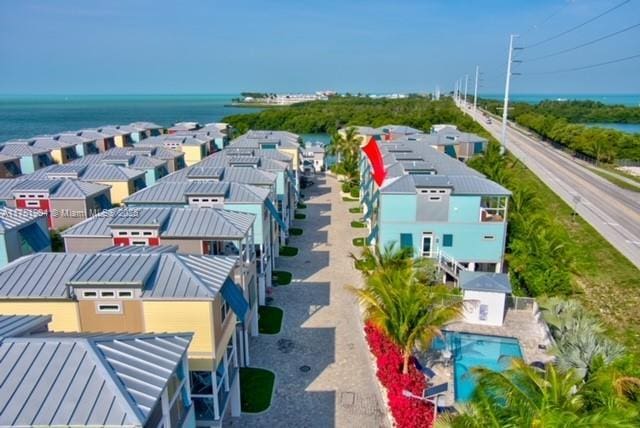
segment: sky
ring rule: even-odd
[[[470,92],[476,64],[481,70],[480,93],[503,92],[509,33],[518,33],[517,47],[530,46],[588,20],[625,0],[386,0],[233,0],[184,0],[178,1],[152,0],[0,0],[0,94],[132,94],[237,93],[241,91],[304,92],[327,90],[374,93],[431,92],[437,85],[444,91],[452,90],[455,80],[469,74]],[[572,52],[540,60],[526,61],[570,48],[640,22],[640,0],[631,0],[625,5],[583,27],[538,46],[518,50],[515,57],[524,62],[516,64],[512,88],[513,93],[640,93],[640,58],[584,71],[554,73],[561,70],[640,54],[640,27]]]

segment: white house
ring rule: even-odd
[[[499,326],[503,325],[505,310],[506,298],[512,291],[509,279],[507,274],[499,273],[481,272],[461,271],[459,279],[459,286],[463,290],[464,310],[464,321],[469,323],[476,324]]]

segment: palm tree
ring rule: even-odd
[[[638,410],[623,396],[614,392],[611,396],[611,403],[606,404],[590,399],[591,385],[583,383],[573,370],[564,372],[551,365],[547,365],[544,370],[528,366],[521,360],[515,360],[510,368],[502,373],[483,368],[475,368],[470,371],[477,378],[477,386],[471,401],[464,406],[461,414],[454,416],[445,415],[438,421],[437,426],[443,427],[553,427],[586,426],[590,427],[603,426],[628,427],[638,426]],[[609,377],[610,386],[616,384]]]
[[[462,299],[451,299],[450,290],[445,286],[427,286],[420,282],[414,269],[401,268],[374,271],[366,280],[365,288],[354,289],[364,307],[366,318],[379,328],[401,349],[403,356],[403,374],[408,373],[410,358],[418,344],[428,348],[436,336],[442,336],[441,327],[446,324],[456,319],[461,315],[462,307]]]
[[[350,127],[345,130],[344,133],[336,132],[332,135],[331,142],[326,149],[328,154],[336,156],[337,160],[337,164],[342,172],[351,180],[357,179],[359,172],[358,166],[359,152],[362,141],[362,137],[358,136],[356,128]]]

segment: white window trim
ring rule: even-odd
[[[107,303],[103,302],[101,303],[96,303],[96,309],[97,313],[122,314],[122,305],[119,303]],[[113,306],[117,308],[115,309],[103,309],[108,306]]]

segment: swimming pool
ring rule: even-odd
[[[518,339],[513,338],[481,335],[446,331],[444,339],[435,339],[434,348],[440,350],[448,350],[452,353],[453,359],[455,400],[463,402],[470,399],[475,388],[475,383],[473,376],[469,373],[469,369],[480,366],[495,370],[505,370],[509,365],[511,360],[515,358],[522,358],[522,353]]]

